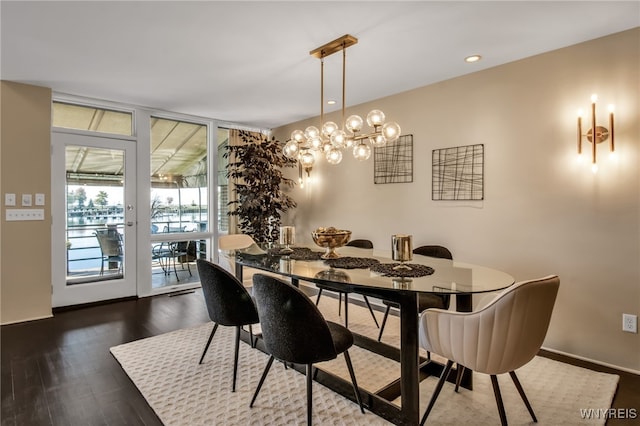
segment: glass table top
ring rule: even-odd
[[[340,283],[353,288],[360,287],[381,290],[402,290],[411,292],[430,293],[465,294],[491,292],[503,289],[514,283],[514,278],[506,273],[492,268],[444,259],[428,257],[414,254],[412,259],[408,264],[426,265],[433,269],[433,274],[424,276],[408,278],[384,276],[367,268],[350,269],[332,268],[323,260],[295,260],[288,256],[268,254],[256,254],[236,253],[236,264],[259,269],[306,281],[322,283]],[[388,257],[374,254],[373,250],[343,247],[337,251],[343,256],[371,258],[386,264],[399,264]],[[317,247],[309,248],[315,251],[322,251]]]

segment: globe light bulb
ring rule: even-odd
[[[366,160],[370,157],[371,153],[371,148],[367,145],[361,142],[354,147],[353,154],[356,159],[360,161],[362,161]]]
[[[293,159],[297,157],[299,151],[299,147],[297,143],[293,140],[290,140],[284,145],[283,150],[283,154],[288,158]]]
[[[331,134],[330,139],[332,145],[337,148],[341,148],[345,146],[346,142],[346,134],[343,130],[337,129],[339,130],[336,130]]]
[[[399,125],[394,122],[390,122],[382,125],[382,132],[387,142],[393,142],[397,140],[400,135],[401,130]]]
[[[362,128],[363,123],[363,119],[360,116],[356,115],[352,115],[348,117],[346,121],[345,126],[347,130],[353,133],[360,131]]]
[[[328,163],[334,165],[335,165],[339,164],[342,160],[343,156],[342,152],[339,149],[333,148],[326,153],[326,158]]]
[[[593,163],[591,167],[591,169],[592,173],[596,174],[598,170],[598,167],[596,163]]]
[[[300,130],[294,130],[291,134],[291,140],[292,140],[299,144],[302,143],[306,142],[306,139],[304,134],[305,133]]]
[[[313,126],[310,126],[305,129],[304,133],[307,139],[311,140],[312,139],[320,136],[320,132],[317,127]]]
[[[353,137],[347,137],[345,145],[348,148],[352,148],[354,145],[355,141]]]
[[[381,147],[385,146],[387,141],[384,135],[382,134],[378,134],[368,139],[373,147]]]
[[[316,136],[309,139],[308,140],[312,149],[316,150],[320,150],[320,149],[322,145],[322,139],[319,137],[321,136]]]
[[[315,158],[313,154],[309,151],[304,151],[300,156],[300,161],[301,165],[305,168],[308,168],[313,166],[315,162]]]
[[[385,120],[385,116],[383,112],[379,110],[373,110],[368,113],[368,114],[366,119],[369,126],[374,127],[379,126],[384,124]]]
[[[326,137],[330,137],[330,136],[334,131],[338,129],[338,127],[336,123],[330,121],[323,124],[322,129],[322,134]]]

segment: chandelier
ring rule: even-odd
[[[320,59],[321,71],[320,128],[311,125],[304,130],[294,130],[283,148],[284,155],[293,159],[297,159],[308,175],[318,156],[324,156],[329,164],[336,165],[342,161],[344,150],[351,150],[355,158],[361,161],[367,160],[370,156],[372,147],[382,147],[388,142],[392,142],[398,139],[401,131],[400,126],[394,122],[385,122],[385,115],[382,111],[375,109],[369,112],[366,118],[366,122],[371,129],[363,133],[364,120],[359,115],[352,115],[345,119],[346,48],[358,42],[357,38],[347,34],[318,48],[311,51],[310,55]],[[324,58],[340,51],[343,51],[342,66],[342,125],[338,126],[335,122],[330,121],[324,122]]]

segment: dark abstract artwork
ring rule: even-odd
[[[484,195],[484,144],[471,145],[432,150],[432,200],[484,200]]]
[[[378,147],[374,149],[374,184],[399,183],[404,183],[413,182],[413,135],[402,135],[394,142],[389,142],[383,147]]]

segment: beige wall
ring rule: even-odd
[[[0,224],[0,323],[5,324],[51,316],[51,265],[50,150],[51,89],[2,81],[0,88],[0,118],[1,122],[0,143],[1,166],[0,181],[3,208]],[[6,222],[4,198],[5,193],[15,193],[19,209],[21,194],[45,193],[45,221],[28,221]]]
[[[640,372],[640,335],[621,332],[622,313],[640,314],[640,215],[639,155],[640,28],[624,32],[349,108],[346,114],[357,113],[363,116],[372,108],[380,108],[414,138],[414,183],[377,185],[373,184],[373,159],[360,163],[347,154],[340,166],[329,166],[322,160],[311,172],[317,181],[304,189],[296,188],[292,194],[299,205],[288,221],[297,227],[298,239],[311,243],[309,232],[319,226],[334,226],[352,230],[354,238],[371,238],[377,248],[389,249],[392,233],[413,233],[415,245],[434,243],[448,246],[458,260],[495,267],[523,280],[555,273],[561,277],[561,288],[544,347]],[[431,155],[433,149],[480,143],[485,144],[485,200],[481,202],[443,202],[431,200]],[[589,108],[591,94],[596,92],[603,104],[601,120],[606,121],[606,104],[616,104],[616,136],[619,162],[610,164],[605,146],[599,146],[600,169],[596,176],[576,162],[576,110]],[[318,118],[276,129],[274,135],[285,142],[291,131],[317,122]],[[398,65],[398,78],[402,78],[402,65]],[[338,114],[326,118],[339,122]]]

